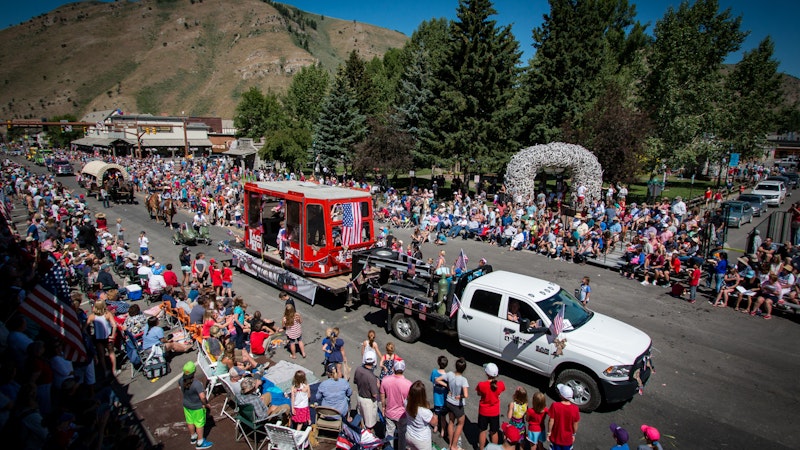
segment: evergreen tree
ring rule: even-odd
[[[373,116],[377,114],[379,110],[378,92],[373,82],[373,80],[367,72],[367,65],[363,58],[361,58],[357,51],[353,49],[344,64],[343,77],[355,100],[357,109],[363,114],[367,116]]]
[[[518,75],[517,65],[521,54],[509,27],[498,27],[495,21],[489,18],[496,13],[490,0],[460,0],[457,10],[457,20],[450,24],[450,36],[443,63],[437,66],[438,71],[434,88],[434,101],[426,106],[426,115],[432,119],[430,125],[431,137],[422,136],[428,149],[442,162],[449,161],[458,163],[465,172],[471,168],[498,169],[516,146],[511,139],[510,127],[514,113],[511,104]]]
[[[351,160],[355,144],[361,141],[366,131],[365,122],[365,116],[359,111],[355,94],[348,82],[344,68],[340,67],[331,91],[324,101],[319,119],[314,129],[313,150],[317,163],[333,171],[340,162],[344,163],[346,170]]]
[[[647,105],[651,111],[656,136],[660,141],[658,157],[662,160],[680,164],[691,165],[710,157],[714,160],[722,156],[714,138],[719,133],[721,120],[718,101],[722,96],[721,64],[730,52],[738,50],[746,35],[740,29],[741,17],[732,17],[730,9],[720,12],[717,0],[698,0],[692,4],[684,0],[677,10],[670,7],[663,18],[656,23],[652,48],[648,56],[649,73],[645,80]]]
[[[398,104],[394,116],[395,123],[408,134],[411,140],[413,161],[415,167],[430,165],[434,161],[430,154],[423,152],[422,145],[423,136],[430,138],[429,118],[424,115],[424,107],[432,100],[430,64],[428,52],[420,48],[416,48],[410,55],[411,60],[406,68],[400,81],[398,97]]]
[[[742,59],[725,79],[724,90],[725,107],[721,108],[724,117],[721,137],[733,152],[740,153],[742,160],[763,156],[762,149],[767,133],[775,130],[778,122],[777,113],[782,101],[781,80],[777,71],[779,62],[773,58],[774,44],[769,36],[761,41],[757,48],[747,52]]]
[[[645,27],[635,21],[635,7],[626,0],[550,0],[550,13],[544,16],[544,23],[533,31],[535,54],[523,76],[518,100],[522,113],[518,132],[519,140],[525,145],[550,142],[562,138],[562,128],[578,129],[582,114],[590,109],[600,93],[612,82],[624,72],[628,66],[638,60],[638,54],[647,42],[644,32]]]

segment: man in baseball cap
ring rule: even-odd
[[[377,404],[379,392],[378,386],[379,384],[377,376],[373,372],[377,357],[376,353],[371,349],[364,352],[362,366],[356,368],[353,378],[357,388],[357,408],[363,419],[363,424],[366,429],[372,430],[378,420],[377,409]]]

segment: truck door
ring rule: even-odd
[[[543,327],[542,322],[535,308],[527,301],[508,296],[506,296],[503,303],[506,314],[503,321],[502,333],[498,336],[502,359],[531,369],[541,373],[549,373],[554,345],[548,343],[546,331]],[[523,321],[531,324],[526,331],[520,331],[520,325]]]
[[[498,356],[501,350],[498,344],[498,335],[503,327],[504,317],[500,317],[502,294],[479,289],[475,289],[468,304],[463,306],[462,310],[458,312],[458,320],[459,340],[463,346],[475,348],[482,352]]]

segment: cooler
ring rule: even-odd
[[[142,288],[138,285],[135,284],[124,287],[128,294],[127,296],[128,300],[140,300],[142,297]]]

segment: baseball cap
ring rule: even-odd
[[[395,372],[404,372],[406,368],[406,364],[405,364],[404,360],[396,360],[393,367]]]
[[[363,356],[363,363],[366,364],[374,364],[376,361],[377,357],[374,351],[366,351]]]
[[[498,376],[499,372],[499,370],[496,364],[492,363],[488,363],[483,366],[486,374],[490,377],[494,377]]]
[[[196,364],[192,361],[188,361],[183,365],[183,369],[182,369],[184,374],[191,374],[195,373],[196,369]]]
[[[563,384],[558,384],[557,389],[561,397],[566,400],[572,401],[574,393],[572,388]]]
[[[506,440],[510,443],[514,444],[519,443],[521,439],[521,435],[519,429],[512,425],[508,423],[503,423],[501,428]]]
[[[660,432],[655,428],[644,424],[641,426],[641,430],[645,438],[651,441],[655,442],[660,440]]]
[[[326,373],[334,373],[337,371],[335,363],[328,363],[326,367]]]
[[[629,438],[628,432],[624,428],[620,427],[615,423],[610,423],[610,429],[612,433],[612,436],[616,439],[618,443],[623,444],[628,442]]]
[[[257,380],[251,377],[246,377],[242,380],[241,385],[241,389],[242,393],[247,394],[255,390],[257,386]]]

